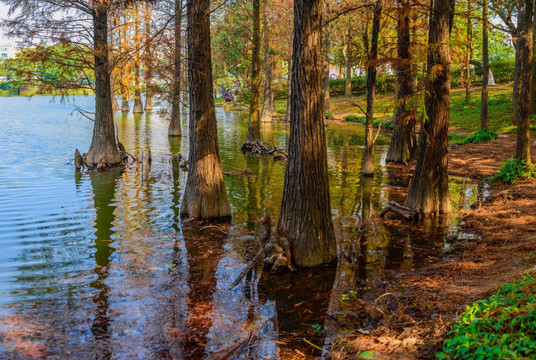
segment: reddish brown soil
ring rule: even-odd
[[[481,235],[473,240],[457,240],[441,262],[418,271],[411,271],[397,276],[397,282],[389,281],[384,291],[400,295],[383,297],[376,305],[383,312],[376,328],[367,334],[357,334],[338,339],[334,342],[330,359],[355,359],[361,351],[376,351],[376,359],[433,359],[435,354],[441,350],[443,342],[457,317],[466,307],[476,300],[488,297],[499,288],[502,283],[514,281],[535,265],[536,243],[536,181],[508,185],[495,185],[490,188],[492,194],[484,201],[473,205],[473,209],[463,214],[463,228]],[[515,153],[515,136],[502,136],[499,140],[489,143],[460,146],[450,150],[450,173],[480,179],[486,178],[498,171],[499,165]],[[536,146],[532,146],[531,153],[536,155]]]

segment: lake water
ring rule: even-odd
[[[0,358],[33,358],[196,359],[225,354],[229,349],[249,338],[241,358],[260,359],[319,357],[338,333],[357,324],[341,311],[342,296],[352,290],[360,296],[372,292],[383,275],[442,261],[442,250],[448,246],[448,234],[456,231],[457,212],[450,227],[430,230],[403,225],[387,225],[378,219],[379,211],[391,200],[403,202],[410,176],[402,170],[388,169],[384,164],[389,138],[381,134],[376,144],[376,177],[362,180],[360,173],[364,129],[361,125],[329,123],[327,130],[332,212],[338,240],[339,258],[338,266],[280,275],[264,274],[259,264],[232,290],[227,289],[258,250],[259,243],[244,235],[257,230],[258,220],[266,211],[276,220],[282,193],[285,162],[240,153],[240,147],[247,129],[247,115],[217,109],[220,152],[225,172],[248,167],[254,176],[224,176],[233,212],[232,222],[219,226],[228,229],[227,237],[216,227],[194,229],[183,226],[179,215],[181,196],[187,174],[173,163],[171,154],[187,154],[187,122],[183,120],[184,137],[168,140],[166,115],[158,111],[138,116],[116,113],[117,132],[127,151],[140,157],[151,149],[153,163],[102,173],[76,174],[71,162],[76,147],[83,153],[89,148],[93,123],[73,112],[74,104],[55,101],[50,97],[0,97],[0,323]],[[450,182],[454,209],[468,208],[478,197],[478,185],[455,177]],[[264,140],[280,147],[287,146],[288,124],[276,122],[262,125]],[[93,97],[78,96],[72,99],[80,108],[92,111]]]

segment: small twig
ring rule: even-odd
[[[311,342],[304,338],[302,338],[306,343],[321,351],[324,351],[324,349],[323,349]]]
[[[243,270],[237,278],[230,286],[227,290],[232,290],[241,280],[252,268],[254,266],[261,256],[264,250],[263,246],[261,248],[255,256],[250,262],[248,266]]]
[[[215,228],[219,230],[225,235],[227,235],[227,232],[226,232],[222,229],[219,227],[215,225],[209,225],[202,227],[198,230],[201,231],[208,228]]]

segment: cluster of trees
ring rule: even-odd
[[[520,0],[514,6],[511,1],[447,0],[351,0],[334,3],[321,0],[264,0],[211,2],[207,0],[91,0],[1,0],[10,5],[10,19],[6,24],[11,34],[26,40],[30,62],[37,60],[74,69],[90,80],[96,95],[93,140],[84,160],[91,169],[103,163],[111,166],[121,164],[121,153],[113,122],[115,93],[123,99],[122,109],[128,111],[128,98],[134,93],[134,112],[144,112],[141,97],[142,69],[146,95],[145,111],[152,109],[152,96],[158,92],[172,103],[169,136],[180,135],[180,105],[189,102],[189,170],[180,213],[185,217],[212,219],[230,216],[231,212],[222,175],[218,146],[213,91],[218,82],[227,81],[230,73],[250,90],[250,119],[243,150],[261,141],[260,120],[271,121],[274,113],[274,86],[285,81],[289,84],[286,119],[291,123],[283,197],[277,228],[279,235],[289,239],[294,263],[299,266],[313,267],[336,260],[336,243],[331,215],[324,116],[329,106],[329,75],[333,63],[345,69],[347,82],[346,93],[351,94],[351,76],[355,68],[364,69],[367,78],[366,133],[362,171],[364,176],[374,176],[374,137],[372,132],[376,79],[379,71],[396,71],[397,82],[393,120],[395,127],[387,160],[404,164],[415,157],[417,165],[405,205],[429,216],[450,213],[447,170],[448,123],[452,66],[456,59],[463,69],[468,101],[470,96],[471,63],[483,67],[481,126],[487,128],[487,93],[490,37],[497,50],[509,46],[502,33],[509,32],[516,47],[516,69],[514,97],[518,127],[517,157],[529,163],[529,124],[531,97],[536,108],[532,77],[536,75],[532,47],[534,4],[533,0]],[[261,115],[261,85],[264,72],[264,101]],[[454,24],[459,25],[453,42],[451,34]],[[154,73],[164,85],[155,87]],[[418,123],[420,127],[418,142],[416,131]]]

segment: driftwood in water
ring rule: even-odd
[[[286,151],[282,149],[277,148],[274,146],[270,145],[258,140],[254,141],[245,141],[242,145],[241,150],[244,152],[250,152],[257,155],[269,155],[274,157],[274,159],[281,160],[287,159],[288,155]]]
[[[380,218],[384,218],[387,213],[392,212],[403,219],[407,221],[419,221],[421,216],[421,212],[401,205],[395,202],[390,202],[382,211],[380,214]]]
[[[233,283],[229,286],[228,290],[232,290],[242,279],[253,267],[257,262],[260,258],[264,250],[263,246],[261,248],[255,256],[250,262],[247,267],[243,270]]]

